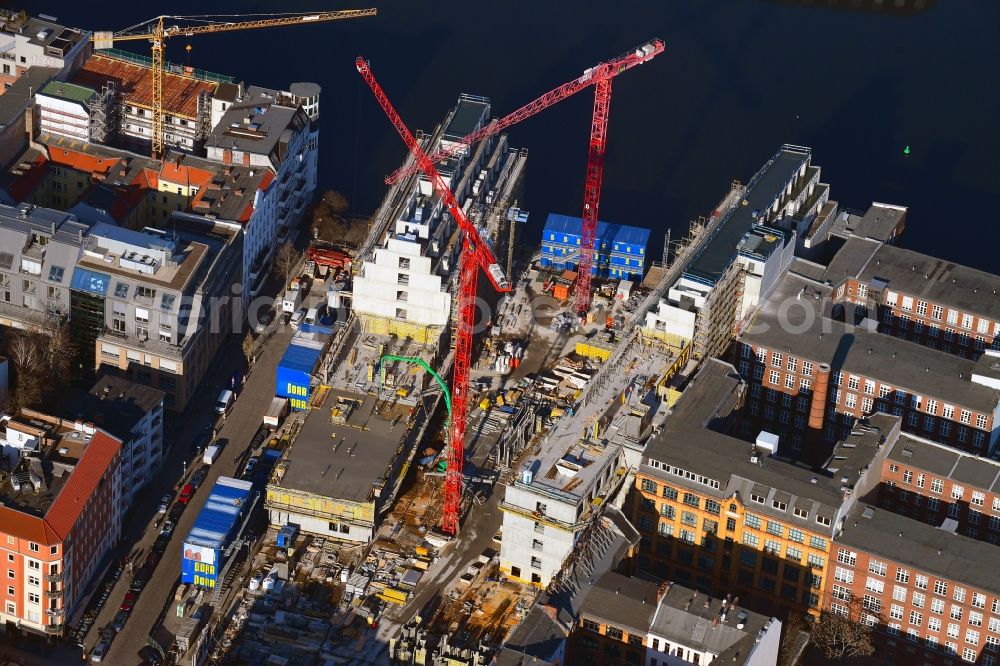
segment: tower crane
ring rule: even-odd
[[[167,38],[180,35],[189,36],[209,33],[226,32],[357,18],[377,15],[377,8],[332,11],[309,14],[224,15],[175,16],[161,15],[120,31],[95,31],[91,39],[96,49],[106,49],[125,41],[147,40],[151,42],[152,58],[151,72],[153,87],[153,98],[151,144],[151,155],[155,158],[162,158],[164,151],[163,122],[163,105],[164,51]],[[181,24],[165,25],[165,21],[181,20]],[[245,20],[238,21],[224,20],[238,17]]]
[[[499,292],[509,292],[511,287],[490,247],[480,238],[475,228],[443,179],[402,120],[371,71],[369,64],[363,57],[357,57],[356,67],[392,124],[414,157],[418,166],[428,179],[462,232],[462,244],[459,265],[459,290],[456,340],[451,393],[452,402],[445,479],[445,496],[441,526],[441,531],[450,536],[458,533],[461,504],[466,422],[468,414],[469,386],[479,268],[483,269],[495,289]]]
[[[468,135],[450,147],[437,150],[427,157],[434,163],[455,155],[478,141],[495,134],[591,86],[596,89],[588,154],[588,161],[584,191],[583,220],[577,282],[575,286],[574,307],[577,313],[583,315],[589,307],[590,286],[598,220],[598,212],[602,180],[612,79],[619,74],[652,59],[664,51],[663,40],[654,39],[618,57],[585,70],[582,75],[546,93],[504,117],[499,119]],[[388,176],[384,182],[392,184],[414,173],[420,167],[410,162]]]

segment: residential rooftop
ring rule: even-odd
[[[31,66],[0,94],[0,128],[19,122],[23,125],[22,113],[33,101],[34,93],[44,86],[60,72],[58,68]]]
[[[302,110],[293,103],[292,99],[275,90],[254,86],[250,86],[241,98],[229,107],[207,139],[206,146],[269,156],[276,165],[285,159],[287,147],[294,131],[302,130],[308,123],[308,118]]]
[[[43,86],[38,92],[45,95],[83,104],[89,102],[98,93],[92,88],[61,81],[51,81]]]
[[[919,572],[925,572],[947,580],[969,584],[995,595],[1000,593],[1000,574],[995,567],[983,564],[996,561],[996,545],[974,539],[869,505],[859,504],[848,517],[837,543],[842,547],[852,547],[911,567]]]
[[[25,35],[29,44],[45,47],[47,56],[63,56],[76,44],[85,38],[88,34],[77,29],[64,26],[40,16],[28,17],[26,21],[22,23],[16,15],[10,16],[6,10],[0,20],[0,32]]]
[[[842,211],[834,221],[831,230],[834,235],[861,238],[884,242],[890,240],[896,233],[897,227],[904,218],[908,208],[900,206],[875,202],[861,215],[847,211]]]
[[[648,631],[657,607],[658,584],[637,578],[628,577],[616,572],[607,572],[595,581],[588,592],[580,609],[580,615],[622,628],[630,634],[644,636]]]
[[[100,90],[107,82],[113,82],[123,99],[123,103],[151,110],[153,105],[153,87],[150,67],[104,55],[93,54],[72,77],[72,82],[87,87]],[[163,73],[163,108],[166,113],[190,119],[196,119],[198,114],[198,98],[201,93],[211,94],[215,92],[216,83],[168,72]]]
[[[79,392],[75,395],[64,396],[62,413],[72,418],[89,421],[123,441],[127,440],[136,424],[150,412],[162,404],[165,396],[164,392],[132,381],[126,378],[110,375],[103,375],[88,392]]]
[[[759,217],[765,214],[775,201],[783,195],[787,185],[809,159],[811,154],[808,149],[785,146],[758,173],[755,180],[750,183],[743,202],[729,212],[711,239],[686,267],[684,273],[714,284],[731,264],[737,253],[737,247],[741,240],[753,227]]]
[[[912,342],[849,325],[824,316],[829,304],[829,288],[812,282],[794,274],[787,274],[760,308],[748,330],[739,337],[742,342],[820,362],[829,362],[834,373],[840,371],[878,379],[900,390],[941,399],[987,414],[993,413],[998,403],[998,391],[970,381],[977,362]],[[801,306],[788,307],[796,301],[802,302]]]
[[[886,289],[932,303],[938,303],[990,318],[994,322],[1000,321],[1000,276],[892,245],[881,245],[867,264],[859,269],[859,279],[866,283],[881,281],[886,284]]]
[[[457,105],[446,120],[443,127],[442,136],[443,141],[458,141],[474,131],[488,120],[490,109],[490,99],[468,94],[461,94]]]
[[[651,622],[649,633],[693,650],[717,655],[716,660],[720,663],[743,663],[750,655],[760,632],[773,620],[769,617],[733,604],[733,599],[718,599],[672,583],[663,593]]]
[[[323,405],[313,408],[307,416],[287,458],[287,467],[283,477],[276,485],[329,498],[348,500],[361,503],[374,501],[376,490],[393,461],[401,441],[406,434],[406,418],[390,420],[375,412],[376,398],[372,395],[336,389],[327,394]],[[351,407],[345,424],[331,423],[331,409],[338,405],[339,400],[341,408],[349,402]]]
[[[741,381],[734,380],[734,366],[717,361],[713,364],[706,364],[684,390],[665,430],[650,440],[643,456],[642,472],[665,482],[692,485],[719,498],[728,498],[738,492],[745,503],[754,496],[766,499],[754,508],[766,514],[777,514],[783,519],[833,526],[843,503],[864,483],[865,473],[885,443],[895,441],[899,431],[899,418],[878,413],[858,425],[847,438],[830,448],[813,448],[811,459],[794,458],[779,445],[777,453],[769,456],[751,443],[706,428],[733,403]],[[775,501],[786,508],[775,508]],[[818,522],[819,516],[830,522]]]
[[[904,433],[890,449],[887,459],[903,467],[925,471],[937,477],[950,479],[961,484],[1000,494],[1000,463],[989,459],[963,452],[948,446],[923,438]]]
[[[133,279],[144,284],[151,284],[178,291],[185,291],[191,278],[208,254],[210,246],[199,242],[176,242],[167,236],[147,231],[140,232],[98,223],[92,230],[83,255],[78,263],[80,267]]]

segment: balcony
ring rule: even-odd
[[[54,624],[46,625],[44,628],[45,633],[52,634],[62,634],[64,627],[64,623]]]
[[[56,573],[54,574],[50,574],[43,577],[46,582],[62,582],[64,574],[62,573]]]
[[[48,589],[43,593],[47,599],[58,599],[63,597],[63,590],[61,589],[56,590]]]

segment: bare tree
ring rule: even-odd
[[[334,216],[341,216],[345,214],[349,207],[349,202],[345,195],[337,191],[331,190],[327,190],[322,196],[321,202],[324,207],[328,209],[329,213]]]
[[[286,241],[277,251],[275,257],[275,266],[283,278],[285,285],[287,286],[294,270],[297,265],[299,257],[298,252],[291,241]]]
[[[847,614],[823,611],[813,626],[811,633],[811,642],[823,651],[825,657],[830,660],[868,656],[874,653],[875,647],[872,639],[873,631],[872,625],[882,623],[883,619],[878,613],[874,613],[863,607],[861,598],[854,597],[850,601],[842,603],[838,602],[841,606],[847,605]],[[871,624],[863,621],[867,618]]]
[[[787,621],[783,623],[778,662],[779,666],[796,666],[808,642],[807,626],[806,621],[801,613],[790,613]]]
[[[40,330],[38,340],[42,357],[46,368],[53,379],[64,376],[68,371],[74,358],[76,349],[70,331],[68,322],[51,325]]]
[[[16,379],[10,399],[12,409],[16,411],[22,407],[34,406],[40,403],[43,383],[42,375],[45,369],[45,359],[38,337],[25,332],[17,332],[12,337],[8,349],[8,353],[14,366]]]

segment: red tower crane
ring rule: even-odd
[[[445,534],[454,535],[458,533],[462,488],[462,475],[466,421],[468,412],[469,378],[472,359],[473,332],[479,268],[483,268],[497,292],[510,292],[510,285],[490,247],[482,240],[432,162],[423,151],[396,111],[372,73],[367,61],[359,56],[356,60],[357,69],[374,94],[376,99],[414,157],[417,164],[431,182],[435,190],[462,231],[462,244],[459,267],[459,290],[457,328],[452,384],[452,409],[445,479],[445,498],[441,525],[441,529]]]
[[[591,274],[595,245],[606,142],[612,79],[619,74],[651,59],[663,52],[665,47],[662,40],[654,39],[623,55],[585,70],[581,76],[554,89],[507,115],[466,136],[453,146],[433,152],[427,159],[433,163],[455,155],[478,141],[495,134],[559,102],[591,85],[595,86],[595,95],[585,183],[580,252],[578,263],[578,276],[574,291],[574,309],[579,314],[584,315],[589,305]],[[386,177],[386,184],[392,184],[422,168],[419,164],[408,164]]]

